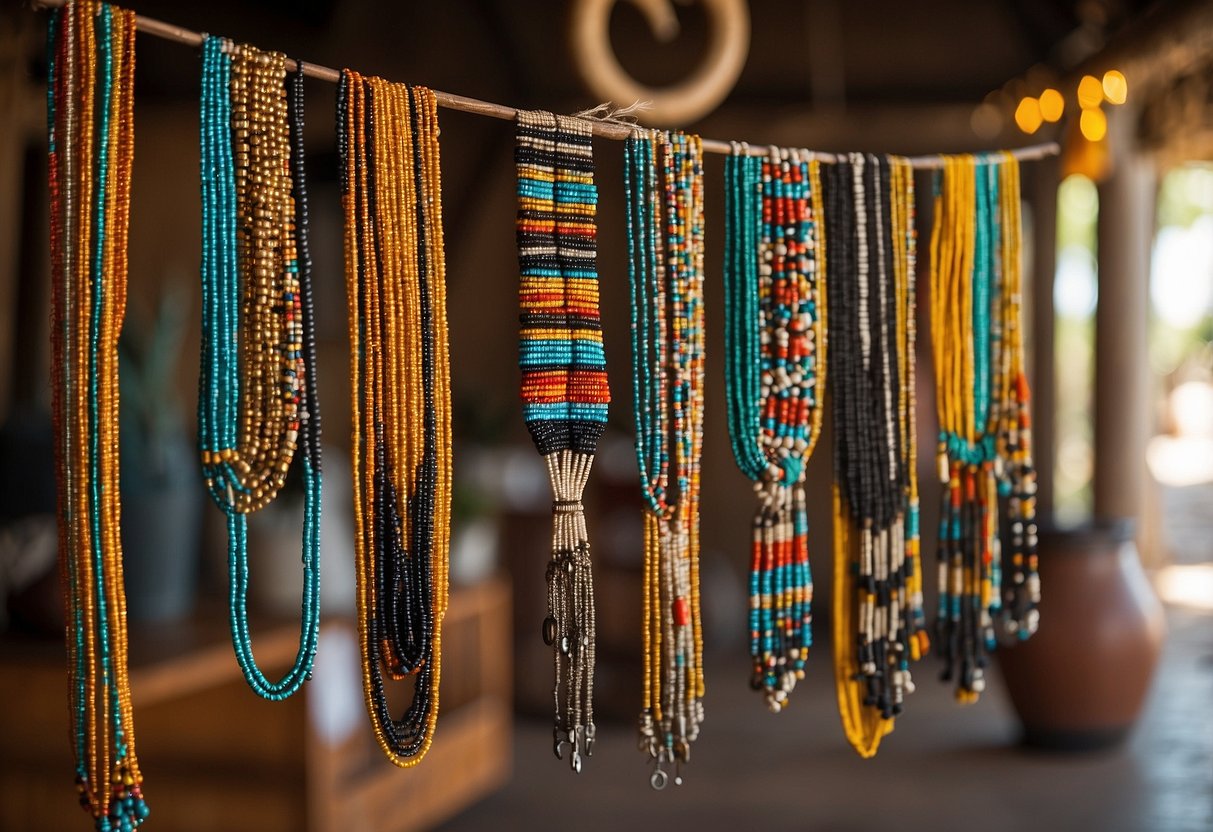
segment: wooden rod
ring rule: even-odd
[[[518,112],[516,108],[433,89],[438,107],[506,120],[514,120]],[[206,38],[203,34],[141,15],[136,15],[136,30],[156,37],[200,48]],[[594,136],[621,141],[630,137],[640,128],[634,125],[586,117]],[[767,154],[768,145],[736,143],[713,139],[701,139],[702,149],[707,152],[731,155],[737,146],[749,155],[762,156]],[[312,63],[296,60],[288,57],[284,63],[290,72],[300,68],[305,76],[333,83],[339,82],[342,73],[338,70]],[[1055,141],[1013,149],[1009,152],[1021,162],[1057,155],[1061,150]],[[908,158],[913,168],[932,169],[943,167],[943,155],[936,154]],[[844,161],[846,156],[826,152],[808,151],[811,158],[827,162]],[[58,8],[67,4],[68,0],[32,0],[35,8]]]

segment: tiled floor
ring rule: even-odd
[[[858,830],[1019,832],[1024,829],[1117,832],[1206,832],[1213,829],[1213,615],[1175,609],[1170,611],[1171,635],[1142,722],[1127,745],[1115,751],[1086,755],[1045,754],[1017,747],[1015,718],[997,685],[974,707],[962,709],[923,671],[911,706],[874,760],[862,761],[845,745],[836,716],[829,670],[823,662],[794,695],[798,706],[778,716],[767,715],[746,684],[746,671],[719,657],[709,658],[708,718],[682,787],[655,794],[648,786],[648,770],[634,743],[631,724],[601,724],[595,756],[579,778],[551,756],[551,731],[546,723],[523,721],[517,726],[514,780],[507,788],[446,824],[445,830],[652,830],[662,823],[679,830]]]

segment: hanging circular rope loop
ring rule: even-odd
[[[581,77],[595,98],[617,102],[648,101],[651,106],[642,113],[643,120],[655,125],[678,126],[693,122],[715,109],[732,90],[745,64],[750,44],[750,17],[746,0],[699,0],[709,18],[709,36],[706,54],[692,74],[682,82],[662,87],[652,87],[641,83],[631,76],[618,60],[610,41],[610,17],[617,0],[578,0],[571,5],[571,46],[573,60]],[[679,25],[671,0],[628,0],[643,13],[656,37],[668,43],[678,34]]]

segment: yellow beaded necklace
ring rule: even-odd
[[[940,422],[938,456],[943,504],[938,558],[940,597],[936,633],[946,661],[944,678],[955,682],[958,702],[974,702],[985,687],[985,671],[998,639],[1025,640],[1037,629],[1039,581],[1036,571],[1035,476],[1030,453],[1029,391],[1024,370],[1022,335],[1022,288],[1018,162],[1009,153],[993,157],[947,156],[936,196],[936,222],[932,237],[932,342],[936,366],[936,393]]]

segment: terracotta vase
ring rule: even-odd
[[[1141,567],[1130,522],[1119,522],[1066,531],[1042,531],[1039,542],[1042,591],[1040,629],[1029,641],[997,651],[1002,675],[1023,728],[1025,744],[1060,750],[1093,750],[1121,743],[1138,718],[1165,639],[1166,625],[1163,609]]]

